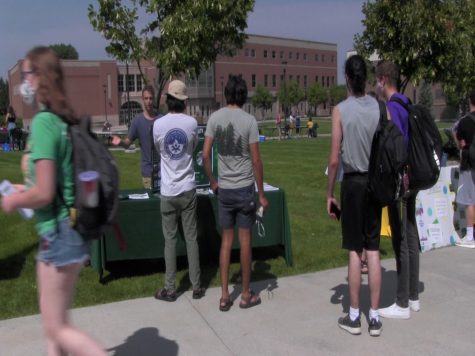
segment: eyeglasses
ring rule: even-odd
[[[31,71],[21,71],[21,81],[22,81],[26,78],[28,74],[33,74],[34,72],[30,70]]]

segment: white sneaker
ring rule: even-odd
[[[475,240],[468,240],[465,235],[465,237],[461,239],[459,240],[461,241],[456,242],[456,245],[462,247],[470,248],[474,249],[475,247]]]
[[[395,303],[390,306],[386,308],[382,308],[378,310],[380,316],[387,318],[398,319],[409,319],[410,317],[410,309],[409,307],[405,308],[402,308]]]
[[[419,300],[410,300],[409,298],[409,307],[411,311],[418,312],[420,311],[420,304]]]

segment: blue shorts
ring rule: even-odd
[[[235,224],[239,228],[251,228],[255,222],[256,218],[256,197],[254,184],[247,187],[234,189],[225,189],[219,188],[218,192],[219,212],[219,222],[223,229],[229,229],[234,228]]]
[[[71,226],[69,217],[59,222],[58,229],[42,235],[40,237],[39,250],[36,259],[39,261],[47,263],[52,263],[57,267],[65,266],[76,263],[83,263],[89,258],[90,248],[90,242],[83,239],[76,230],[74,230]]]

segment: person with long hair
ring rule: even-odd
[[[93,339],[71,325],[68,319],[68,309],[71,304],[79,272],[89,255],[89,245],[71,226],[68,206],[71,206],[75,198],[72,159],[72,144],[68,135],[68,124],[78,122],[65,94],[63,73],[60,61],[54,51],[47,47],[35,47],[27,53],[21,67],[22,83],[20,89],[24,102],[38,110],[32,121],[31,133],[28,140],[28,156],[22,159],[23,169],[26,170],[25,185],[16,185],[17,192],[3,198],[1,202],[4,213],[11,213],[17,208],[31,208],[35,210],[36,228],[39,235],[39,250],[37,256],[37,276],[39,304],[44,330],[47,340],[47,355],[54,356],[67,354],[97,356],[106,356],[105,352]]]
[[[12,135],[13,131],[16,127],[16,115],[14,110],[12,106],[10,105],[7,110],[7,112],[5,118],[5,124],[7,128],[10,144],[13,144],[13,137]]]
[[[336,219],[335,207],[340,205],[334,196],[334,190],[337,172],[341,158],[344,175],[341,187],[341,219],[343,242],[342,247],[348,250],[348,278],[350,301],[349,314],[338,319],[338,326],[352,334],[361,334],[360,312],[359,308],[360,302],[361,272],[362,252],[365,248],[367,257],[370,294],[369,326],[368,331],[371,336],[379,336],[383,328],[378,313],[381,284],[381,272],[379,250],[381,218],[381,208],[368,193],[368,172],[371,147],[374,134],[377,128],[380,116],[379,105],[375,98],[365,94],[367,71],[364,59],[357,54],[348,59],[345,65],[345,75],[349,92],[348,98],[337,105],[332,114],[331,148],[328,167],[327,212],[331,218]]]

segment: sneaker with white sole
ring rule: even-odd
[[[467,237],[465,237],[456,242],[456,244],[457,246],[469,248],[474,249],[475,247],[475,240],[468,240]]]
[[[410,317],[410,311],[409,307],[405,308],[402,308],[395,303],[390,306],[386,308],[382,308],[378,310],[380,316],[387,318],[398,319],[409,319]]]
[[[353,321],[351,319],[349,315],[349,314],[344,317],[342,317],[338,319],[338,323],[339,327],[345,330],[354,335],[358,335],[361,334],[361,324],[360,319],[359,317]]]
[[[409,298],[409,307],[411,311],[418,312],[420,311],[420,304],[419,300],[410,300]]]
[[[382,331],[382,322],[373,318],[373,319],[370,320],[369,324],[368,329],[370,336],[380,336]]]

